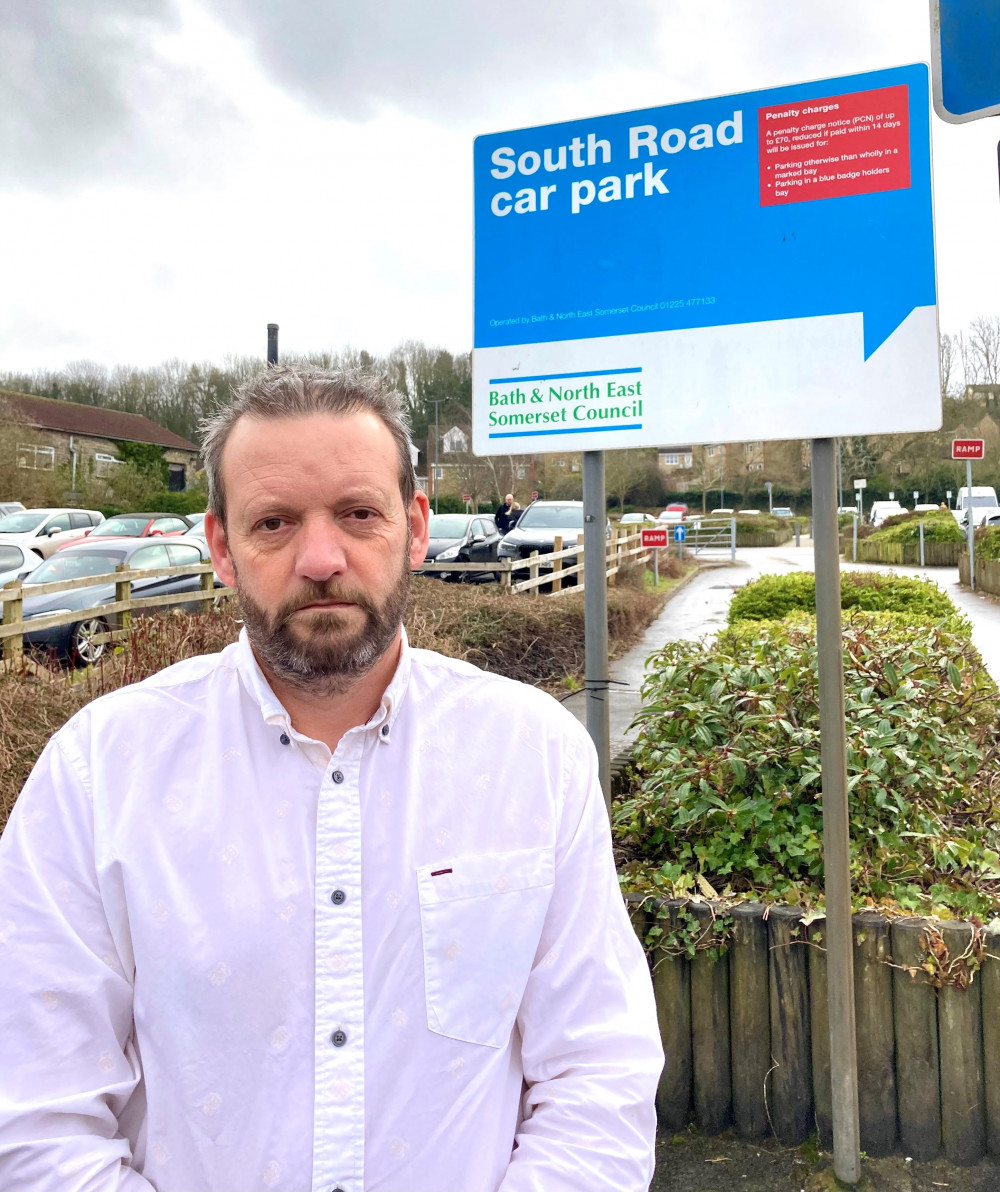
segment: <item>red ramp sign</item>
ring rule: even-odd
[[[983,460],[985,444],[984,439],[955,439],[952,444],[952,460]]]

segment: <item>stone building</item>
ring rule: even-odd
[[[16,449],[16,467],[32,471],[51,471],[68,464],[74,482],[84,476],[107,477],[118,463],[116,442],[128,442],[157,445],[162,448],[169,475],[169,491],[184,491],[194,483],[199,450],[197,445],[139,415],[61,400],[0,391],[0,416],[12,416],[18,429]]]

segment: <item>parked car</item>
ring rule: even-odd
[[[791,518],[795,515],[790,507],[774,507],[771,511],[772,516],[783,518]]]
[[[619,524],[633,526],[658,526],[658,519],[651,514],[638,512],[624,514],[620,519]]]
[[[17,579],[23,579],[31,573],[42,561],[37,554],[25,546],[13,543],[11,544],[0,544],[0,586]]]
[[[681,503],[672,503],[665,508],[658,516],[657,520],[661,522],[673,523],[683,521],[688,513],[688,505]]]
[[[761,511],[756,509],[741,509],[737,511],[737,516],[759,516]]]
[[[553,551],[555,537],[562,537],[564,549],[584,538],[583,501],[537,500],[526,508],[516,527],[503,538],[498,549],[498,558],[528,558],[534,550],[544,555]],[[577,556],[567,556],[562,562],[564,568],[577,566]],[[539,565],[542,571],[551,570],[552,563],[544,563]],[[610,537],[611,531],[610,522],[606,522],[605,537]],[[572,575],[567,582],[575,582],[577,577]],[[520,578],[528,578],[525,572]]]
[[[119,624],[117,615],[90,611],[115,600],[115,583],[102,583],[36,596],[26,595],[23,602],[23,620],[29,620],[59,612],[88,611],[79,621],[51,628],[27,632],[24,637],[25,645],[52,653],[75,664],[95,663],[106,651],[106,643],[91,640]],[[32,571],[31,582],[39,584],[108,574],[124,563],[132,570],[198,564],[208,558],[207,547],[203,548],[197,539],[172,539],[168,542],[151,542],[147,539],[129,538],[99,543],[89,541],[60,551]],[[202,582],[199,574],[140,579],[132,583],[134,596],[149,596],[198,591]],[[205,606],[200,600],[167,607],[200,610]],[[135,609],[132,617],[159,610]],[[216,578],[214,586],[222,586]]]
[[[26,508],[20,501],[10,501],[8,502],[0,502],[0,518],[8,514],[22,511]]]
[[[708,515],[711,517],[724,516],[734,516],[736,511],[731,508],[725,508],[722,507],[711,510]]]
[[[429,544],[425,561],[452,562],[488,562],[496,560],[501,537],[492,515],[432,514],[429,520]],[[497,574],[486,572],[479,574],[472,572],[457,571],[453,572],[426,572],[429,576],[457,582],[489,582],[495,580]]]
[[[58,545],[60,550],[84,541],[91,541],[97,538],[171,536],[186,534],[192,527],[185,516],[159,513],[132,513],[114,516],[102,522],[100,526],[83,536],[67,538]]]
[[[899,516],[910,512],[896,500],[886,501],[874,501],[869,511],[868,520],[870,525],[877,529],[888,517]]]
[[[105,520],[101,511],[66,508],[42,508],[14,512],[0,518],[0,543],[26,545],[40,558],[47,558],[55,552],[63,542],[101,524]]]
[[[929,503],[922,503],[914,505],[914,513],[929,512],[936,512],[940,509],[940,505]]]
[[[858,514],[858,508],[855,504],[854,506],[844,506],[838,507],[837,514],[841,515],[845,514],[850,515]]]

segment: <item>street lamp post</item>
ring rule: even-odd
[[[769,509],[769,513],[773,513],[773,482],[766,480],[765,485],[768,495]]]

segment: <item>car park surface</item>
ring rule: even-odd
[[[67,540],[79,536],[83,532],[101,524],[104,520],[103,514],[96,510],[84,510],[72,508],[40,508],[14,512],[0,518],[0,543],[27,545],[39,558],[48,558]]]
[[[118,624],[117,614],[102,615],[97,609],[100,605],[116,601],[113,581],[35,596],[30,595],[30,583],[26,585],[22,616],[25,621],[59,612],[80,611],[86,613],[79,621],[24,634],[24,644],[76,663],[89,664],[97,661],[105,652],[107,644],[90,640]],[[199,564],[208,558],[207,547],[200,540],[173,538],[166,542],[151,542],[147,539],[109,539],[102,543],[85,542],[60,551],[33,571],[29,581],[40,584],[108,574],[122,564],[133,570]],[[133,596],[140,597],[200,591],[202,577],[196,573],[135,580],[132,585]],[[167,607],[200,610],[205,606],[200,600]],[[135,609],[134,617],[161,610]]]

